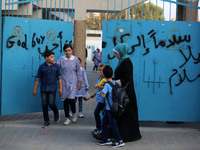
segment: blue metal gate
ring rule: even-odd
[[[52,50],[55,54],[55,61],[64,54],[62,49],[65,43],[72,43],[73,35],[73,22],[68,22],[62,21],[55,16],[55,20],[49,20],[43,16],[44,19],[32,19],[30,16],[26,18],[12,17],[11,12],[10,14],[11,17],[7,16],[3,17],[3,39],[2,62],[2,68],[1,107],[1,115],[15,114],[22,113],[27,113],[41,111],[41,104],[39,88],[37,90],[37,96],[33,98],[32,92],[39,65],[45,61],[42,55],[45,50]],[[57,93],[57,103],[59,108],[61,108],[62,104]],[[25,1],[17,2],[25,5],[26,3]],[[23,16],[21,12],[21,15],[19,11],[19,15]],[[37,4],[38,1],[34,2]],[[47,15],[51,14],[51,12]],[[8,11],[12,12],[11,10]]]
[[[127,10],[121,10],[122,13],[109,11],[109,4],[112,3],[108,0],[107,18],[113,18],[111,19],[121,18],[121,20],[108,20],[103,22],[103,37],[102,46],[103,56],[102,63],[111,65],[114,70],[118,60],[114,57],[114,53],[112,50],[116,44],[125,42],[129,44],[130,48],[129,54],[134,66],[134,82],[137,98],[139,114],[139,119],[146,121],[185,121],[200,122],[200,99],[199,101],[200,93],[199,91],[200,87],[200,46],[199,42],[200,34],[200,23],[191,21],[198,21],[199,15],[199,0],[192,1],[181,1],[181,2],[170,0],[148,0],[138,4],[136,0],[134,6],[127,6]],[[116,0],[114,0],[114,7],[116,4]],[[123,0],[121,0],[121,4],[123,7]]]
[[[129,55],[134,65],[134,81],[138,103],[139,111],[139,119],[142,120],[165,121],[200,121],[200,108],[199,110],[200,103],[199,99],[200,95],[199,89],[200,89],[200,48],[199,42],[200,32],[200,23],[196,22],[178,22],[156,21],[123,20],[111,20],[103,22],[103,58],[102,60],[104,64],[108,64],[115,68],[118,60],[112,56],[114,56],[113,48],[117,43],[124,42],[128,43],[130,47]]]

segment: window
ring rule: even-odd
[[[87,37],[101,37],[101,34],[93,34],[89,33],[88,35],[87,33]]]

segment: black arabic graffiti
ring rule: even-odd
[[[148,42],[152,39],[154,44],[154,48],[157,49],[160,47],[164,47],[169,48],[173,46],[177,45],[184,42],[188,44],[191,40],[191,35],[184,35],[182,36],[172,35],[172,38],[167,40],[159,40],[156,38],[156,34],[157,34],[154,29],[151,29],[147,34],[148,38],[147,36],[148,41],[146,40],[145,39],[145,35],[143,34],[136,36],[137,42],[131,46],[131,52],[130,50],[127,54],[132,55],[130,54],[134,53],[137,47],[141,46],[143,47],[145,51],[143,54],[143,56],[149,54],[151,49],[148,47],[146,42]],[[172,80],[175,75],[178,75],[179,79],[179,82],[175,84],[175,86],[179,86],[180,85],[186,80],[190,82],[194,82],[196,80],[200,77],[200,74],[195,77],[192,79],[188,77],[186,69],[183,69],[183,75],[182,77],[178,70],[179,69],[172,69],[173,72],[169,79],[170,87],[170,91],[171,95],[173,93],[172,88]],[[180,54],[184,57],[185,60],[184,63],[179,66],[179,68],[181,68],[185,65],[186,65],[188,61],[192,58],[194,64],[198,64],[200,61],[200,53],[198,53],[198,57],[195,58],[193,54],[190,46],[188,46],[189,56],[186,56],[180,48],[179,50]],[[121,41],[119,42],[123,43],[123,37],[128,36],[130,36],[130,34],[125,34],[120,36]],[[117,41],[115,36],[113,39],[113,45],[115,46],[117,45]],[[105,48],[106,48],[107,43],[104,41],[102,43],[102,47]],[[109,60],[114,59],[114,55],[112,58],[109,53],[108,56],[108,58]]]
[[[129,33],[126,33],[126,34],[120,36],[120,42],[123,43],[124,41],[123,39],[125,36],[130,36],[130,34]],[[115,46],[117,45],[117,38],[116,37],[113,38],[113,44]],[[115,56],[111,57],[110,54],[108,54],[108,59],[112,60],[111,59],[114,59],[115,58]],[[105,48],[107,43],[106,42],[102,42],[102,45],[104,45],[102,46],[104,48]],[[103,46],[104,46],[104,47]]]
[[[181,36],[178,36],[178,40],[177,40],[175,35],[173,35],[173,40],[169,40],[171,39],[167,40],[171,43],[167,46],[165,47],[168,48],[175,45],[175,44],[179,44],[185,41],[189,43],[191,41],[191,37],[189,34],[188,36],[186,35],[185,34],[183,40]]]
[[[159,46],[168,48],[175,45],[175,44],[179,44],[185,41],[186,42],[190,42],[191,40],[191,36],[189,35],[184,35],[184,36],[183,40],[181,36],[178,36],[178,38],[176,38],[176,35],[171,36],[174,38],[172,40],[168,39],[168,40],[170,43],[170,44],[166,46],[166,40],[161,40],[157,42],[156,36],[155,38],[156,32],[153,30],[152,29],[149,33],[148,31],[148,35],[151,36],[149,37],[153,39],[154,45],[154,46],[156,49],[160,47]],[[145,37],[142,33],[141,37],[139,36],[137,36],[138,42],[139,43],[132,46],[132,51],[127,54],[131,54],[135,51],[135,47],[141,46],[141,38],[142,36],[143,46],[146,52],[142,55],[144,56],[146,55],[150,52],[150,48],[146,48]]]
[[[125,34],[120,37],[121,43],[125,42],[124,41],[123,38],[126,36],[131,36],[129,35],[131,34],[127,33]]]
[[[138,42],[138,44],[136,44],[131,47],[132,49],[132,51],[130,52],[128,52],[128,54],[132,54],[135,50],[135,46],[136,47],[141,45],[141,40],[139,36],[137,36]]]
[[[154,46],[157,50],[160,46],[162,47],[171,48],[169,47],[176,45],[174,44],[179,44],[183,42],[189,43],[191,40],[191,35],[184,35],[183,37],[185,38],[182,38],[182,36],[179,36],[174,35],[173,34],[172,39],[168,39],[169,44],[167,46],[167,40],[159,40],[158,43],[156,37],[156,33],[153,29],[151,30],[146,34],[148,35],[150,39],[153,39],[154,45]],[[142,43],[144,45],[142,45],[145,50],[145,53],[142,55],[144,56],[148,54],[149,52],[150,54],[150,48],[146,46],[145,36],[142,33],[140,37],[138,34],[137,39],[138,42],[137,43],[131,46],[132,51],[128,52],[129,55],[133,53],[135,50],[135,48],[141,46]],[[121,41],[119,42],[123,43],[124,41],[123,42],[123,37],[128,36],[130,36],[129,32],[128,34],[121,35],[121,38],[120,36]],[[116,37],[114,37],[113,40],[113,45],[114,45],[113,47],[117,45]],[[102,47],[105,48],[106,48],[107,43],[104,40],[102,43]],[[114,59],[114,55],[112,58],[109,53],[108,55],[108,59]]]
[[[200,53],[198,53],[198,58],[195,58],[192,53],[191,48],[189,45],[188,48],[189,54],[188,59],[180,48],[179,51],[183,56],[185,60],[185,62],[181,65],[178,67],[181,68],[190,60],[191,56],[194,61],[194,64],[198,64],[200,61]]]
[[[179,74],[177,69],[174,69],[171,71],[175,72],[170,76],[169,80],[170,88],[170,94],[173,94],[172,85],[172,79],[177,73],[179,77],[179,82],[174,85],[177,86],[178,86],[182,84],[185,80],[186,78],[188,82],[192,82],[196,80],[200,77],[200,74],[198,75],[193,79],[191,79],[187,76],[186,69],[183,69],[183,78],[180,73]]]
[[[106,48],[107,43],[103,41],[102,42],[102,48]]]
[[[198,74],[195,78],[191,79],[189,78],[187,74],[186,69],[183,69],[183,78],[177,69],[172,69],[173,72],[169,79],[170,89],[170,94],[173,94],[172,83],[172,78],[176,75],[178,75],[179,79],[179,82],[174,85],[177,86],[178,86],[182,84],[185,80],[186,78],[188,82],[193,82],[199,78],[200,76],[200,74]],[[191,58],[195,61],[192,63],[197,64],[200,62],[200,53],[198,53],[198,58],[195,58],[192,53],[191,48],[190,46],[186,46],[188,47],[189,54],[188,59],[185,55],[181,49],[179,49],[179,51],[184,58],[185,60],[185,62],[181,65],[178,67],[181,68],[188,63],[188,62]]]

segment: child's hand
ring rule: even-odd
[[[94,98],[96,96],[94,94],[90,96],[90,98]]]
[[[91,97],[90,96],[88,97],[83,97],[84,102],[85,101],[88,101]]]
[[[33,96],[36,96],[36,89],[33,89]]]
[[[95,86],[95,89],[98,88],[98,84],[95,84],[94,88]]]

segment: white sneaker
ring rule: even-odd
[[[77,117],[76,113],[72,113],[72,122],[76,122],[77,121]]]
[[[83,116],[82,112],[79,112],[79,118],[84,118],[84,114]]]
[[[66,125],[72,124],[71,123],[71,122],[68,117],[63,124]]]
[[[72,112],[70,110],[69,114],[69,117],[72,117]]]

